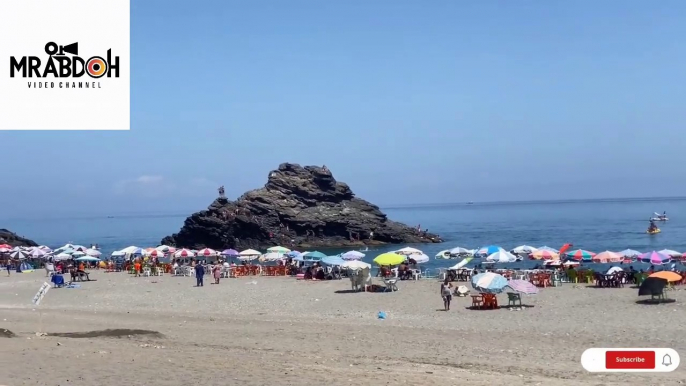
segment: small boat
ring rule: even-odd
[[[652,218],[649,220],[654,221],[667,221],[670,219],[666,217],[660,217],[658,218]]]
[[[662,231],[658,228],[656,229],[651,231],[651,230],[646,231],[646,233],[653,235],[656,234],[660,233]]]

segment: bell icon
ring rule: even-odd
[[[662,365],[667,366],[668,366],[672,365],[671,356],[669,354],[665,354],[663,358],[663,360]]]

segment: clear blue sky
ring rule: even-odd
[[[359,196],[381,205],[473,201],[683,195],[686,191],[686,170],[683,166],[686,114],[686,45],[686,1],[597,1],[386,1],[204,1],[132,0],[132,128],[130,132],[0,132],[3,182],[0,204],[4,215],[24,213],[183,211],[203,208],[214,198],[218,184],[224,184],[230,197],[263,185],[270,170],[285,161],[329,166],[337,179],[347,182]]]

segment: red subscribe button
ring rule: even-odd
[[[606,369],[655,369],[655,360],[656,356],[655,351],[606,351]]]

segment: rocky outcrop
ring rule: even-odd
[[[8,244],[12,246],[38,246],[38,244],[32,240],[21,237],[14,233],[6,229],[0,229],[0,245],[4,244]]]
[[[262,188],[250,191],[233,201],[220,196],[205,210],[195,213],[186,219],[179,233],[163,238],[162,244],[191,248],[258,248],[279,245],[302,249],[404,243],[443,242],[438,235],[420,232],[403,224],[389,220],[379,207],[356,197],[347,184],[336,181],[327,167],[307,166],[303,167],[297,164],[284,163],[270,173],[266,185]]]

